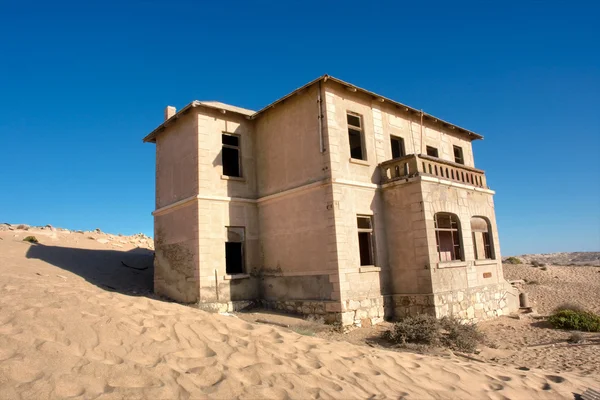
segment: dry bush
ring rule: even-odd
[[[539,267],[540,265],[540,263],[536,260],[532,260],[531,263],[532,266],[535,267]]]
[[[315,336],[315,331],[314,331],[311,329],[304,327],[296,326],[298,327],[292,327],[291,329],[295,332],[301,335],[306,336]]]
[[[580,343],[584,341],[584,336],[579,332],[573,332],[569,337],[567,340],[570,343]]]
[[[435,346],[442,346],[453,350],[470,353],[474,352],[478,343],[484,339],[483,335],[474,324],[463,324],[457,319],[449,317],[445,317],[439,320],[432,316],[424,314],[406,317],[394,324],[393,328],[384,334],[387,339],[404,346],[408,344],[421,344]]]
[[[28,236],[22,240],[30,243],[39,243],[38,239],[34,236]]]
[[[411,343],[433,345],[438,345],[440,338],[440,322],[433,316],[425,314],[416,314],[418,315],[404,317],[399,321],[394,324],[393,328],[385,333],[386,338],[396,343],[404,345],[404,344]]]
[[[504,263],[509,264],[522,264],[521,260],[519,258],[515,257],[508,257],[504,262]]]
[[[475,324],[464,324],[456,319],[445,317],[440,321],[442,327],[445,331],[441,338],[442,344],[451,349],[463,352],[471,353],[475,351],[478,343],[484,339],[484,335],[480,332]]]

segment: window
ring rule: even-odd
[[[224,133],[222,136],[222,153],[223,175],[235,177],[241,177],[241,156],[240,136],[238,135]]]
[[[404,142],[403,138],[394,136],[390,136],[392,155],[393,159],[405,156],[405,151]]]
[[[490,259],[494,259],[493,248],[491,240],[491,233],[490,224],[488,220],[482,217],[471,217],[471,228],[475,253],[475,260]]]
[[[457,215],[446,213],[436,213],[434,217],[435,230],[436,234],[437,250],[439,257],[439,261],[443,262],[459,260],[464,260],[461,242],[461,233],[459,221]]]
[[[364,148],[363,132],[362,125],[362,117],[359,115],[347,113],[347,117],[348,131],[350,148],[351,158],[363,160],[366,160],[366,152]]]
[[[357,216],[358,238],[359,243],[360,261],[360,266],[370,266],[375,265],[374,248],[375,246],[373,234],[372,216]]]
[[[430,146],[426,146],[426,151],[428,156],[434,157],[438,158],[439,157],[438,153],[438,149]]]
[[[244,259],[244,250],[245,228],[241,227],[227,227],[227,240],[225,244],[225,250],[226,272],[228,274],[240,274],[244,273],[245,266]]]
[[[464,164],[464,162],[463,151],[461,147],[454,145],[453,147],[455,162],[460,164]]]

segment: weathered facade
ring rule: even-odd
[[[165,112],[165,121],[143,140],[156,143],[155,292],[181,302],[196,303],[207,310],[230,311],[258,302],[270,308],[308,315],[315,314],[342,325],[373,324],[385,318],[425,312],[438,316],[453,315],[471,322],[503,314],[518,308],[517,292],[504,280],[494,211],[493,192],[488,188],[484,172],[475,168],[471,142],[482,136],[329,76],[323,76],[257,112],[214,102],[194,102],[177,112],[170,106]]]

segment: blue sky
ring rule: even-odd
[[[217,100],[256,110],[325,72],[482,134],[486,140],[474,143],[476,166],[486,170],[489,186],[497,192],[495,203],[503,255],[536,252],[600,250],[600,27],[600,6],[591,2],[416,2],[221,2],[33,2],[3,2],[0,17],[0,222],[47,224],[75,229],[100,229],[111,232],[152,234],[154,195],[154,145],[141,143],[141,139],[162,121],[163,109],[169,103],[179,108],[194,99]]]

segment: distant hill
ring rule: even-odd
[[[535,261],[551,265],[560,265],[564,266],[568,265],[589,266],[600,266],[600,252],[557,252],[559,253],[536,254],[526,254],[517,256],[523,263],[527,264]],[[509,257],[503,257],[504,261]]]

